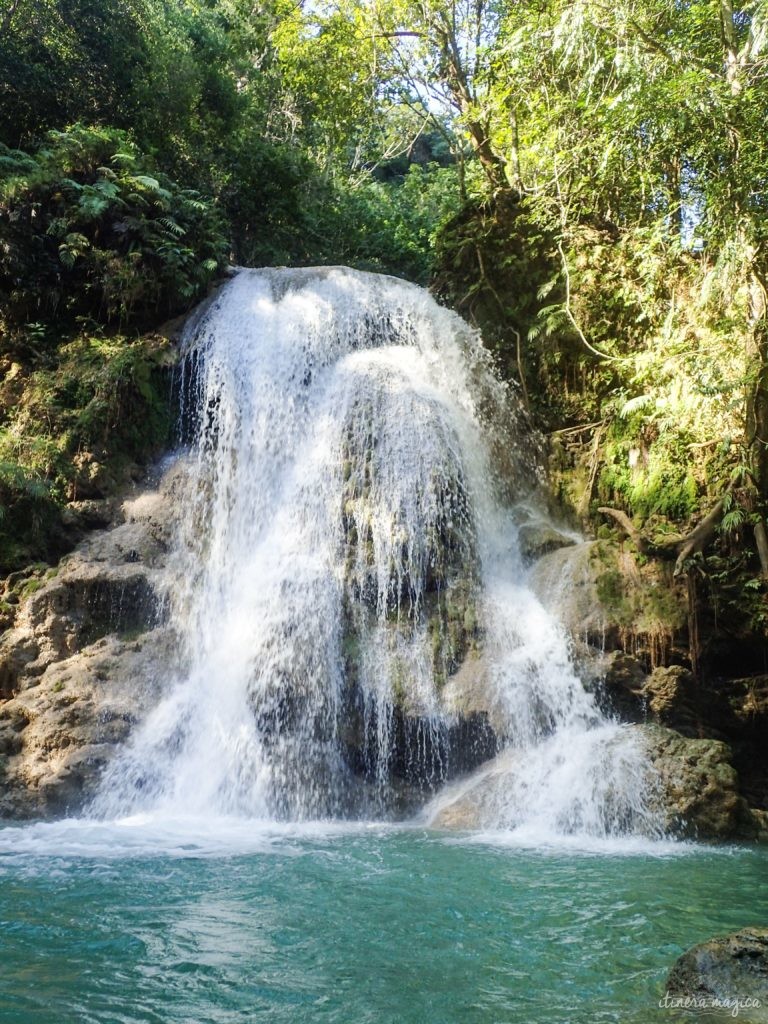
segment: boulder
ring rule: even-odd
[[[657,667],[647,680],[642,692],[646,703],[649,716],[655,721],[689,737],[698,736],[701,716],[701,697],[698,686],[691,672],[681,666],[674,665],[666,667]]]
[[[440,707],[443,712],[460,720],[480,716],[484,717],[500,735],[506,727],[505,714],[496,691],[493,686],[485,655],[473,649],[465,658],[456,672],[448,677],[440,693]]]
[[[619,651],[613,651],[605,655],[597,661],[596,668],[600,674],[602,695],[609,709],[625,721],[638,722],[644,719],[646,712],[646,699],[645,690],[647,674],[643,666],[637,658]]]
[[[634,827],[656,834],[656,821],[670,835],[708,840],[720,840],[738,837],[757,837],[766,824],[748,808],[738,790],[738,776],[731,763],[731,752],[727,745],[719,741],[691,739],[658,725],[636,725],[629,728],[646,747],[648,754],[648,792],[652,817],[647,820],[638,817]],[[515,804],[529,800],[523,780],[530,777],[530,758],[537,753],[507,749],[482,766],[473,774],[446,788],[428,809],[429,823],[437,827],[471,829],[493,825],[507,827],[515,823],[508,815]],[[611,805],[610,780],[606,780],[606,807]],[[610,739],[604,749],[610,754]]]
[[[535,561],[550,552],[575,545],[577,541],[577,537],[560,529],[548,521],[539,519],[533,519],[522,524],[518,531],[518,544],[523,558],[529,561]]]
[[[505,795],[519,766],[519,752],[509,749],[502,752],[472,775],[446,788],[425,810],[430,826],[450,830],[475,830],[493,825],[499,818],[499,809],[503,807]]]
[[[737,773],[731,762],[732,752],[726,743],[712,739],[693,739],[658,725],[640,726],[652,765],[658,777],[658,788],[655,798],[665,818],[666,827],[671,834],[691,838],[724,840],[740,835],[755,834],[756,827],[746,803],[740,794]]]
[[[724,1011],[722,1016],[747,1021],[768,1021],[768,928],[747,927],[726,936],[714,938],[699,944],[686,951],[675,963],[666,981],[666,1003],[671,1006],[685,1007],[685,998],[693,1002],[687,1005],[703,1010]]]

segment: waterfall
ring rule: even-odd
[[[604,718],[574,672],[566,638],[526,585],[508,489],[531,489],[533,472],[518,450],[513,398],[494,376],[477,334],[418,287],[384,276],[333,268],[318,270],[239,270],[187,329],[183,367],[184,421],[192,435],[183,453],[185,483],[165,599],[179,645],[179,672],[108,768],[92,810],[98,817],[150,812],[292,819],[409,814],[449,780],[485,763],[471,785],[487,777],[491,763],[497,781],[481,799],[487,824],[513,828],[541,821],[554,831],[605,834],[647,827],[644,757],[623,727]]]

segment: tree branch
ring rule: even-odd
[[[0,24],[0,36],[4,36],[9,29],[14,15],[20,4],[20,0],[13,0],[11,5],[4,15]]]
[[[628,358],[609,355],[598,350],[588,341],[573,314],[571,306],[571,287],[569,267],[561,242],[558,242],[557,247],[561,258],[565,281],[565,298],[564,309],[571,324],[585,347],[598,358],[611,362],[630,362]]]
[[[640,553],[644,554],[648,553],[649,547],[649,542],[641,533],[632,522],[626,513],[621,510],[608,507],[599,507],[598,512],[614,519],[615,521],[624,531]]]
[[[714,535],[723,511],[726,497],[734,486],[732,481],[710,511],[690,532],[683,536],[675,535],[650,538],[635,526],[624,511],[607,507],[601,507],[597,510],[602,514],[611,517],[624,531],[640,553],[666,557],[676,556],[674,576],[679,576],[683,572],[684,564],[689,558],[705,549]]]

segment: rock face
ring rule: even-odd
[[[765,837],[768,814],[768,675],[733,679],[712,677],[697,680],[687,667],[687,596],[662,564],[639,564],[629,546],[602,539],[546,552],[530,567],[531,584],[542,602],[559,619],[572,639],[574,657],[580,676],[595,693],[604,710],[624,721],[662,726],[666,729],[648,736],[667,737],[660,745],[650,743],[671,802],[668,827],[674,832],[714,839]]]
[[[648,721],[669,727],[687,736],[696,737],[700,735],[705,701],[701,690],[690,671],[679,665],[659,666],[649,674],[637,658],[619,651],[614,651],[601,657],[595,667],[602,683],[602,695],[609,710],[613,710],[624,720],[638,722]]]
[[[752,812],[739,792],[737,773],[731,762],[731,752],[726,744],[715,740],[686,738],[672,730],[655,725],[639,725],[634,727],[648,751],[651,770],[648,783],[655,808],[660,813],[663,830],[669,835],[702,840],[721,840],[735,837],[758,838],[765,825],[760,815]],[[505,804],[505,795],[513,790],[524,770],[521,751],[506,750],[482,766],[477,772],[446,790],[430,808],[430,825],[449,829],[475,829],[499,818],[498,809]]]
[[[551,552],[576,545],[579,540],[578,535],[554,524],[550,520],[542,518],[541,513],[537,510],[520,506],[517,510],[517,517],[521,520],[518,529],[518,541],[521,553],[524,559],[532,562]]]
[[[666,816],[666,828],[674,835],[700,839],[728,839],[740,834],[754,836],[758,828],[739,790],[738,775],[731,762],[731,751],[727,744],[713,739],[690,739],[672,730],[655,725],[641,726],[652,764],[659,777],[658,801]]]
[[[163,619],[160,579],[172,527],[173,495],[179,479],[178,466],[166,474],[156,489],[137,493],[111,508],[111,527],[92,534],[54,570],[31,581],[13,627],[0,640],[0,753],[2,784],[0,815],[18,817],[57,815],[78,809],[92,795],[100,769],[152,701],[159,684],[175,656],[173,639]]]
[[[606,614],[599,599],[592,564],[593,543],[582,543],[553,550],[539,558],[532,567],[530,578],[532,588],[545,606],[555,615],[574,639],[595,642],[599,647],[606,630]]]
[[[538,559],[531,568],[530,582],[539,599],[560,621],[573,638],[601,651],[618,649],[636,656],[653,665],[667,662],[676,649],[677,635],[684,629],[686,612],[685,595],[678,585],[664,577],[665,568],[654,564],[639,565],[629,549],[604,540],[584,542],[550,551]]]
[[[647,673],[637,658],[620,651],[613,651],[603,656],[592,667],[593,672],[602,685],[602,696],[607,709],[616,712],[621,719],[632,722],[644,721],[647,711],[646,691]]]
[[[768,1021],[768,928],[745,928],[730,935],[711,939],[689,949],[675,963],[667,979],[666,988],[668,996],[690,997],[702,1001],[702,1008],[708,1007],[711,1011],[715,1000],[721,1001],[740,1001],[736,1012],[731,1015],[741,1020]]]
[[[168,577],[167,564],[184,477],[183,462],[175,462],[156,481],[120,502],[80,502],[70,515],[94,527],[83,542],[54,569],[41,568],[5,582],[12,590],[13,625],[0,636],[0,816],[19,818],[58,816],[79,811],[93,797],[102,768],[135,726],[156,703],[168,677],[182,670],[178,639],[166,621],[164,591]],[[472,588],[465,583],[456,565],[442,582],[440,605],[427,593],[428,624],[442,643],[434,645],[440,707],[448,716],[445,727],[436,731],[407,675],[396,692],[391,723],[394,751],[390,767],[394,803],[410,809],[423,799],[425,774],[430,785],[444,776],[467,772],[497,754],[498,744],[494,717],[498,711],[479,647]],[[357,674],[356,633],[348,629],[344,659],[351,684],[343,715],[342,746],[350,769],[364,778],[368,772],[366,722],[354,683]],[[418,764],[409,752],[423,753]]]

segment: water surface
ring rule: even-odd
[[[123,823],[72,822],[0,829],[0,1021],[16,1024],[230,1024],[258,1021],[283,1024],[490,1024],[555,1022],[645,1024],[682,1019],[657,1005],[669,965],[689,944],[747,925],[764,925],[768,891],[768,852],[753,847],[714,848],[616,841],[586,849],[526,845],[499,834],[470,837],[379,825],[281,827],[251,822],[213,822],[203,831],[194,823],[158,824],[139,820]]]

